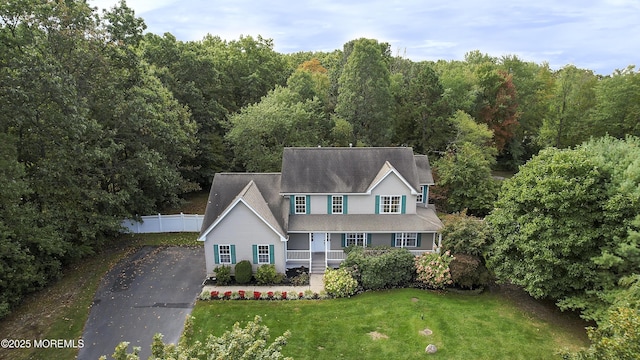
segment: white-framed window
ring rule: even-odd
[[[346,233],[345,236],[345,245],[346,247],[351,246],[364,246],[365,242],[365,233]]]
[[[333,196],[332,197],[332,214],[343,214],[344,204],[344,197],[341,195],[335,195]]]
[[[401,214],[401,207],[402,197],[399,195],[380,195],[380,214]]]
[[[231,249],[231,245],[220,245],[218,246],[219,256],[219,260],[220,264],[231,264],[232,262]]]
[[[270,256],[269,245],[259,245],[258,244],[257,249],[258,264],[269,264],[270,262]]]
[[[396,233],[395,236],[395,247],[402,247],[400,248],[409,247],[417,247],[417,233]]]
[[[306,196],[304,195],[295,195],[294,199],[295,213],[296,214],[306,214],[307,206]]]
[[[421,185],[419,189],[419,192],[416,198],[416,202],[419,203],[423,203],[424,185]]]

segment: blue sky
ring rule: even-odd
[[[403,55],[415,61],[428,60],[462,60],[467,52],[477,50],[495,56],[514,54],[526,61],[548,62],[554,70],[570,64],[606,75],[630,65],[640,65],[640,0],[572,0],[562,1],[540,0],[536,1],[500,0],[481,1],[469,0],[429,1],[407,0],[298,1],[200,0],[130,0],[126,3],[147,23],[148,31],[161,35],[168,31],[181,41],[200,40],[208,33],[229,40],[237,39],[242,35],[260,36],[273,39],[275,50],[282,53],[302,51],[331,51],[341,48],[346,41],[362,37],[372,38],[390,43],[393,53]],[[109,8],[116,4],[118,0],[89,0],[89,4],[101,8]]]

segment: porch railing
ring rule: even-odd
[[[287,250],[287,261],[291,260],[298,261],[309,261],[311,258],[311,252],[308,250]]]
[[[342,260],[346,259],[346,255],[344,251],[342,250],[331,250],[327,251],[327,259],[328,261],[335,260]]]

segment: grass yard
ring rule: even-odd
[[[278,301],[199,301],[194,310],[194,333],[190,341],[204,341],[208,334],[220,335],[238,321],[243,325],[257,315],[262,316],[263,324],[269,327],[272,340],[289,329],[292,335],[282,353],[295,359],[415,359],[425,357],[425,347],[431,343],[438,347],[438,352],[428,357],[436,359],[545,359],[557,357],[556,353],[563,349],[575,350],[588,345],[583,336],[545,321],[521,309],[504,297],[490,293],[474,296],[443,293],[413,289],[400,289],[365,293],[349,299]],[[428,337],[419,333],[426,328],[434,333]]]

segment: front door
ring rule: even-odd
[[[325,252],[326,233],[314,233],[312,234],[311,245],[311,251],[315,253],[316,252]]]

